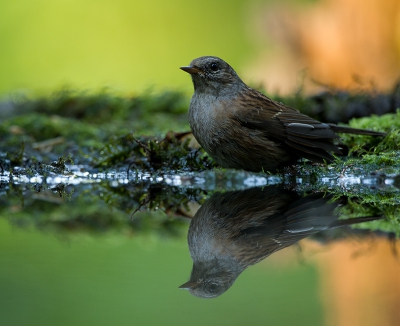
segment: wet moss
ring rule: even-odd
[[[208,193],[199,190],[171,188],[164,185],[136,184],[114,187],[106,183],[85,189],[83,193],[90,193],[93,198],[85,199],[78,196],[79,191],[72,193],[73,187],[63,184],[47,186],[43,183],[27,186],[13,184],[12,176],[47,176],[68,174],[68,163],[83,164],[89,169],[108,171],[114,169],[129,171],[130,177],[139,171],[146,171],[153,176],[215,169],[216,166],[205,152],[197,147],[190,136],[187,120],[188,97],[179,92],[168,91],[159,93],[149,92],[133,96],[122,96],[105,89],[97,92],[84,92],[69,90],[62,90],[51,95],[34,98],[20,97],[6,100],[9,113],[0,112],[0,172],[11,171],[9,183],[0,183],[2,193],[8,196],[7,202],[2,202],[2,216],[13,216],[13,223],[32,224],[44,229],[71,230],[88,230],[123,229],[129,234],[154,228],[163,233],[180,234],[183,226],[170,217],[180,215],[190,199],[200,203]],[[343,148],[347,148],[348,156],[339,157],[331,164],[313,164],[306,161],[280,171],[277,177],[286,187],[303,192],[327,191],[337,197],[348,196],[349,202],[340,214],[348,217],[372,215],[386,216],[385,220],[373,222],[373,228],[393,232],[399,237],[400,213],[399,181],[391,187],[384,182],[400,174],[400,111],[382,115],[353,119],[348,123],[353,127],[389,132],[386,137],[342,135]],[[335,94],[331,92],[319,98],[306,98],[299,93],[289,98],[281,98],[282,102],[302,110],[307,107],[317,112],[338,107],[343,109],[350,103],[359,101],[359,106],[367,108],[371,101],[389,101],[393,106],[396,102],[391,94]],[[218,184],[214,188],[237,186],[235,182],[223,178],[234,174],[242,182],[244,173],[217,169],[218,173],[203,179]],[[345,182],[349,177],[372,178],[376,184],[368,188],[361,188]],[[51,209],[31,199],[40,194],[48,194],[41,200],[53,202]],[[77,203],[69,205],[55,204],[54,196],[66,201],[70,198]],[[10,214],[14,207],[30,207],[32,214],[21,211]],[[126,220],[126,214],[135,212],[133,220]],[[43,211],[50,216],[43,221]],[[327,183],[325,179],[333,179],[333,183]],[[260,172],[259,176],[269,176]],[[95,199],[101,198],[101,204]]]
[[[0,127],[0,143],[12,165],[23,163],[21,150],[27,158],[32,157],[45,164],[69,153],[75,162],[89,163],[106,168],[125,162],[133,168],[149,169],[153,170],[169,167],[175,170],[180,169],[189,170],[208,169],[213,167],[205,153],[196,149],[190,149],[186,140],[165,135],[169,130],[180,131],[189,129],[186,118],[189,98],[180,92],[168,91],[156,93],[151,91],[135,96],[122,96],[109,90],[101,90],[97,92],[78,91],[63,89],[50,95],[31,99],[23,96],[15,97],[11,100],[7,100],[9,114],[5,116]],[[350,126],[390,132],[387,137],[356,136],[347,134],[341,135],[343,144],[352,156],[370,154],[363,159],[366,164],[382,164],[386,166],[395,164],[392,151],[399,150],[399,136],[400,115],[399,111],[395,113],[350,120]],[[331,92],[327,95],[320,95],[318,100],[314,97],[304,97],[299,91],[294,97],[282,98],[282,101],[300,109],[325,103],[321,98],[343,102],[344,106],[351,101],[358,101],[368,107],[361,99],[376,98],[378,94],[355,94],[354,96]],[[391,96],[391,104],[396,103],[394,95],[398,93],[398,88]]]
[[[396,150],[400,150],[400,110],[397,110],[397,112],[392,114],[387,114],[380,116],[375,116],[353,119],[349,123],[350,126],[356,128],[387,132],[389,134],[385,137],[360,136],[348,134],[342,134],[341,137],[342,142],[350,149],[350,153],[359,153],[357,154],[373,153],[378,154],[387,151]]]
[[[192,138],[190,133],[176,133],[170,132],[164,138],[148,137],[135,137],[132,133],[121,137],[115,138],[104,147],[94,161],[95,166],[106,168],[112,166],[125,165],[128,169],[133,171],[137,169],[148,170],[153,172],[158,171],[161,173],[168,171],[200,171],[206,169],[212,169],[215,165],[205,152],[202,149],[190,147],[190,142]]]

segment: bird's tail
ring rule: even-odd
[[[347,225],[352,225],[360,223],[373,221],[375,220],[384,219],[384,216],[367,216],[363,217],[352,218],[340,220],[335,221],[335,223],[330,226],[332,228],[339,227]]]
[[[346,133],[362,135],[381,136],[386,136],[387,134],[388,133],[374,131],[370,130],[353,128],[350,127],[340,126],[333,124],[329,124],[329,125],[334,132],[341,133]]]

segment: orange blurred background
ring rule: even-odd
[[[289,4],[261,5],[255,9],[257,33],[253,41],[272,45],[262,50],[255,61],[249,64],[250,74],[253,79],[261,80],[271,89],[286,93],[291,92],[305,75],[305,86],[308,91],[317,91],[318,83],[344,89],[365,89],[386,90],[391,88],[400,75],[400,0],[321,0],[302,6],[287,6]]]

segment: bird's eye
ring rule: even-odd
[[[214,293],[216,292],[218,288],[218,284],[214,283],[213,283],[209,285],[208,288],[209,292]]]
[[[210,64],[210,68],[213,72],[217,72],[219,69],[219,65],[216,63],[214,62]]]

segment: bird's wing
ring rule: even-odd
[[[321,193],[317,193],[294,201],[294,202],[286,207],[284,211],[260,220],[264,223],[254,228],[249,227],[240,231],[245,234],[247,239],[256,239],[258,243],[265,245],[268,244],[271,250],[279,250],[291,245],[306,237],[322,230],[328,229],[339,218],[334,214],[334,210],[338,205],[338,203],[330,203],[332,196],[325,196]],[[275,246],[270,243],[275,241]]]
[[[238,103],[242,109],[236,110],[235,117],[242,127],[262,131],[266,138],[281,144],[301,156],[316,161],[332,161],[333,157],[330,152],[341,154],[340,149],[334,144],[334,140],[339,138],[329,125],[318,121],[301,113],[294,109],[272,100],[257,91],[250,89],[252,91],[238,94]]]

